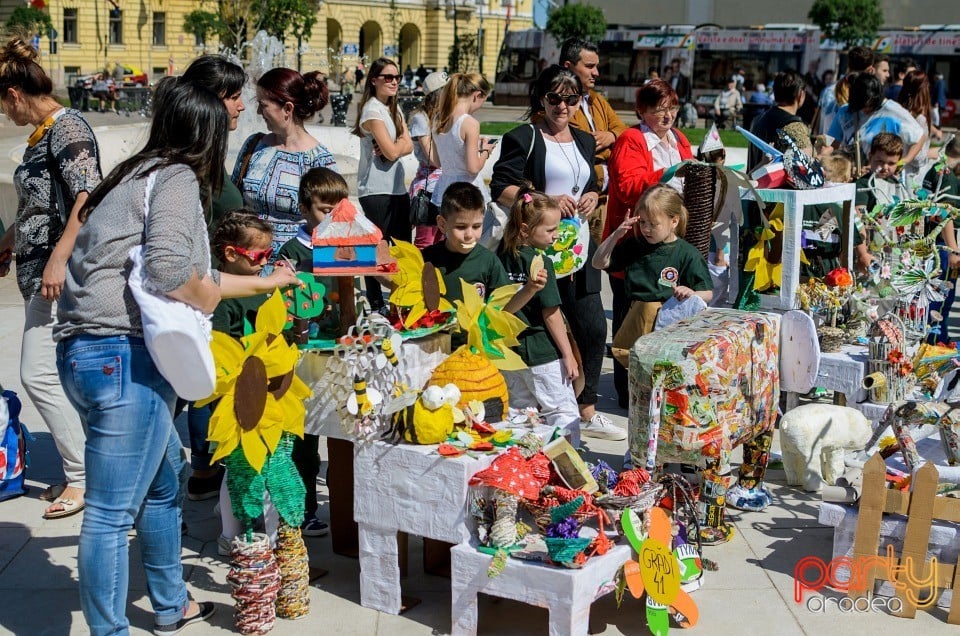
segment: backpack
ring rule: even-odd
[[[19,420],[19,416],[21,409],[21,403],[14,392],[8,391],[3,391],[0,400],[0,501],[20,496],[26,493],[25,480],[28,455],[26,448],[26,442],[32,438],[26,428]]]

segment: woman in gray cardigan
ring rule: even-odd
[[[135,521],[149,595],[155,614],[154,634],[175,633],[189,623],[206,619],[215,610],[212,603],[197,603],[189,598],[181,568],[181,481],[185,467],[184,454],[172,418],[176,395],[168,381],[159,373],[145,345],[139,307],[131,295],[127,280],[130,248],[143,244],[145,271],[160,293],[210,314],[222,298],[266,292],[295,282],[295,274],[282,267],[266,278],[209,274],[209,242],[200,200],[200,187],[220,190],[228,129],[228,113],[221,99],[207,89],[171,78],[176,84],[165,93],[164,107],[156,113],[145,148],[117,166],[90,195],[80,214],[81,226],[68,267],[54,338],[58,341],[57,366],[65,391],[87,427],[87,506],[79,541],[78,563],[81,607],[92,634],[126,633],[130,625],[125,615],[129,565],[127,533]],[[149,216],[143,217],[148,176],[157,175],[148,199]]]

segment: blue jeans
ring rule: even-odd
[[[211,466],[212,453],[207,439],[209,423],[215,404],[209,404],[203,407],[197,407],[191,402],[187,408],[187,420],[191,452],[190,465],[193,470],[210,470]]]
[[[173,425],[172,413],[177,395],[157,370],[141,338],[122,336],[76,336],[57,344],[57,367],[67,396],[79,413],[87,431],[85,458],[87,470],[86,508],[79,540],[78,566],[81,607],[92,634],[128,634],[129,628],[126,612],[128,581],[128,531],[136,521],[138,542],[157,626],[179,622],[189,602],[181,565],[181,503],[186,474],[185,454]]]
[[[949,318],[956,295],[956,291],[955,287],[958,281],[957,277],[952,274],[948,267],[948,261],[950,253],[940,248],[939,253],[941,272],[939,279],[954,283],[954,287],[944,293],[944,301],[940,302],[930,302],[929,311],[939,311],[943,317],[940,327],[942,332],[938,335],[934,334],[930,334],[927,339],[928,344],[936,344],[939,342],[950,342],[949,329]]]

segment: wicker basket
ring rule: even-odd
[[[704,258],[708,257],[711,234],[713,224],[717,177],[717,169],[712,165],[692,163],[686,166],[684,176],[683,199],[688,212],[688,219],[684,239],[696,247],[703,254]]]
[[[826,353],[832,353],[841,351],[843,345],[845,340],[845,333],[843,329],[836,327],[826,326],[822,326],[817,329],[821,352]]]
[[[553,497],[541,497],[538,501],[520,500],[523,507],[531,514],[538,529],[541,534],[546,535],[547,527],[552,524],[551,515],[551,511],[555,506],[561,503]],[[592,511],[578,511],[570,515],[582,524],[591,519],[596,518],[596,513]]]
[[[628,508],[640,515],[656,503],[662,491],[662,485],[652,481],[644,484],[639,494],[632,496],[621,496],[610,494],[595,497],[594,501],[600,507],[612,513],[616,521],[622,512]]]

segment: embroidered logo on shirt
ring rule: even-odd
[[[679,279],[679,273],[677,269],[673,267],[667,267],[662,269],[660,274],[659,283],[661,285],[672,288],[676,285]]]
[[[478,295],[481,299],[486,299],[485,290],[486,288],[484,283],[479,282],[474,284],[477,291]]]

